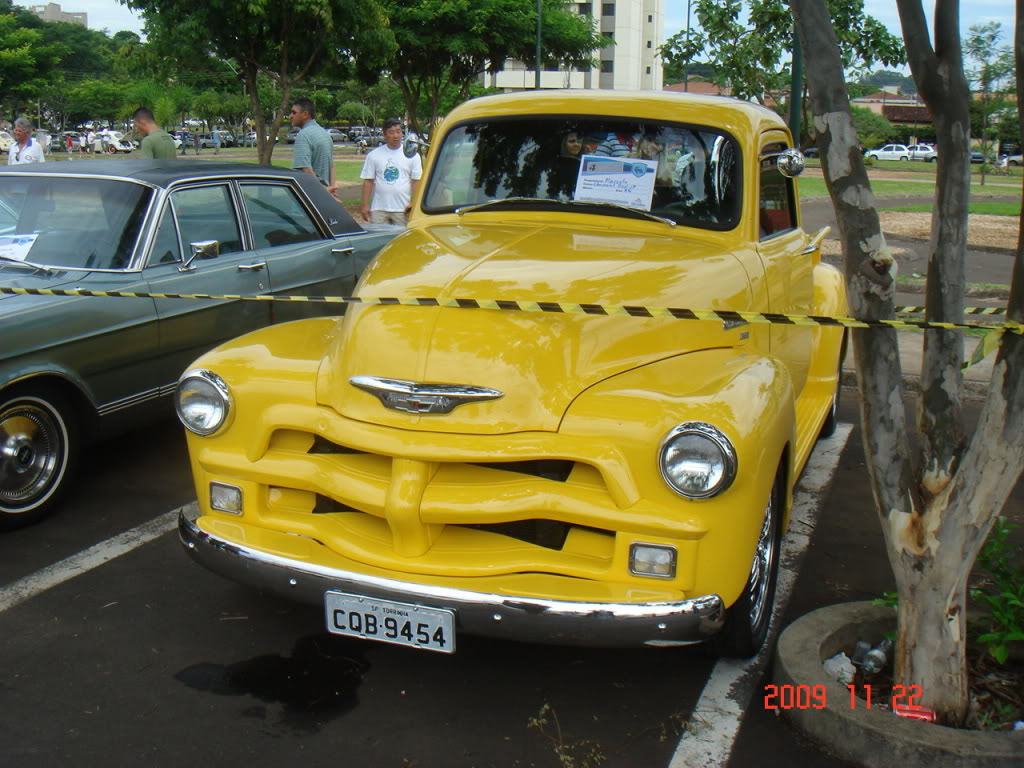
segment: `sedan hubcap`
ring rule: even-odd
[[[0,415],[0,502],[17,506],[30,502],[46,490],[56,475],[62,448],[59,429],[51,414],[33,405],[24,404],[16,406]]]

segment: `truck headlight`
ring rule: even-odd
[[[202,369],[195,369],[185,373],[178,382],[175,394],[175,406],[179,419],[186,428],[196,434],[204,436],[211,435],[225,424],[231,412],[231,394],[226,382],[213,372]]]
[[[700,499],[713,497],[727,489],[735,477],[737,464],[735,451],[730,441],[719,429],[702,422],[687,422],[678,425],[669,432],[662,441],[659,451],[659,466],[662,477],[671,489],[685,497]]]

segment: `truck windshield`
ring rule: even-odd
[[[488,121],[461,125],[446,135],[426,189],[423,209],[434,214],[508,198],[509,205],[536,208],[550,201],[562,204],[611,202],[662,216],[684,225],[728,230],[737,224],[740,206],[740,152],[734,138],[715,129],[657,122],[602,118],[537,117]],[[586,211],[617,215],[614,206],[596,209],[588,205]]]

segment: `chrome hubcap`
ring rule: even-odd
[[[778,543],[775,534],[775,509],[773,493],[770,497],[765,510],[761,531],[759,536],[750,574],[750,625],[755,628],[760,626],[769,607],[768,600],[772,571],[777,552]]]
[[[17,507],[31,503],[48,488],[57,473],[63,451],[60,429],[50,413],[31,404],[26,403],[14,406],[0,415],[0,503]]]

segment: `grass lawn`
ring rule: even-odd
[[[934,184],[917,181],[883,180],[872,180],[871,185],[874,194],[879,197],[892,196],[930,196],[933,192]],[[971,196],[975,198],[980,197],[991,197],[1011,195],[1020,195],[1020,189],[1011,186],[971,184]],[[806,177],[799,180],[801,198],[820,197],[828,197],[828,192],[823,178]]]
[[[937,171],[937,163],[917,161],[877,161],[872,165],[868,167],[869,174],[873,171],[879,171],[901,173],[909,176],[928,177],[934,177]],[[1024,168],[1011,166],[1006,169],[1007,173],[994,173],[990,170],[986,175],[986,179],[997,181],[1024,177]],[[816,157],[806,160],[807,167],[820,168],[820,162]],[[973,177],[980,177],[980,165],[971,163],[970,170]]]
[[[1021,204],[1017,202],[973,201],[969,203],[969,214],[982,214],[1012,216],[1019,216],[1021,211]],[[926,204],[907,206],[889,206],[879,207],[879,210],[910,212],[931,212],[933,206]]]

